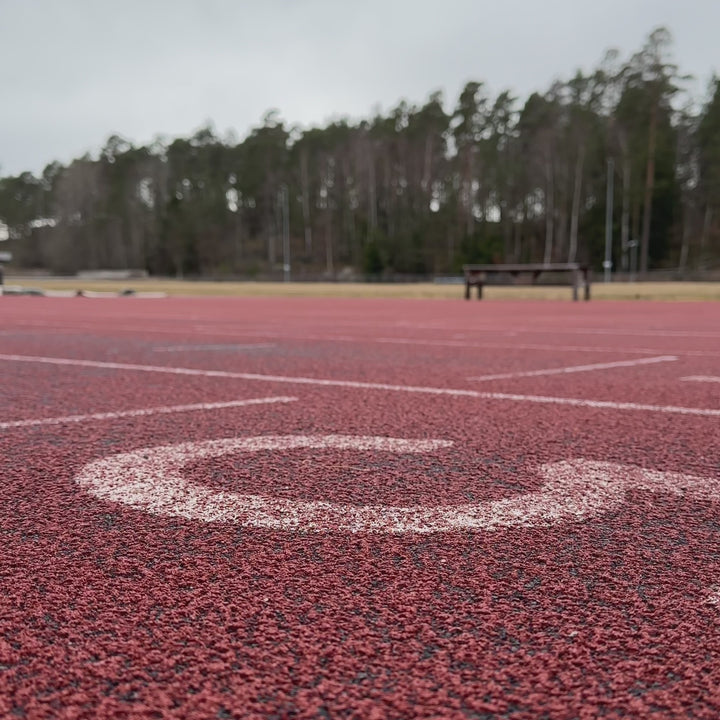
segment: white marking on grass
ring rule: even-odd
[[[473,377],[468,378],[468,380],[475,381],[481,381],[527,377],[576,373],[616,368],[676,361],[678,358],[675,356],[657,356],[659,357],[644,358],[633,360],[610,362],[565,367],[531,371],[524,371],[512,373],[506,373]]]
[[[681,378],[680,377],[681,381],[692,382],[715,383],[720,383],[720,376],[687,376]]]
[[[686,415],[720,417],[720,409],[699,408],[675,406],[662,406],[640,403],[607,401],[560,397],[477,391],[477,390],[430,387],[304,377],[268,375],[204,369],[159,366],[36,356],[10,355],[0,355],[0,360],[16,362],[44,363],[63,366],[74,366],[207,377],[231,378],[252,381],[328,387],[337,387],[458,397],[466,397],[493,400],[552,404],[592,408],[651,412]]]
[[[74,423],[89,421],[100,421],[131,417],[140,417],[154,415],[180,413],[198,411],[206,411],[265,404],[297,402],[296,397],[269,397],[261,398],[209,403],[202,403],[172,406],[163,406],[151,408],[122,411],[62,416],[50,418],[43,418],[0,422],[0,430],[17,428]]]
[[[104,458],[87,464],[74,479],[97,499],[121,503],[152,514],[206,522],[230,522],[252,527],[285,530],[405,533],[426,533],[460,531],[491,531],[505,527],[546,528],[565,522],[584,521],[617,508],[625,502],[625,495],[630,490],[670,494],[695,500],[716,502],[720,500],[720,480],[604,462],[581,459],[544,464],[537,470],[545,482],[539,490],[499,500],[453,506],[401,506],[335,504],[327,501],[301,501],[216,490],[183,477],[183,467],[190,463],[237,453],[302,449],[405,453],[427,453],[449,448],[454,443],[443,440],[417,440],[330,435],[326,436],[266,436],[212,440],[141,449]]]

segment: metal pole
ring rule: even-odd
[[[12,253],[3,251],[0,254],[0,296],[3,295],[4,289],[4,263],[8,263],[12,261]]]
[[[605,258],[603,263],[604,273],[604,282],[610,282],[611,278],[612,260],[612,233],[613,211],[614,187],[614,159],[610,158],[607,162],[607,185],[606,208],[605,250]]]
[[[284,281],[289,283],[291,270],[290,257],[289,228],[289,194],[287,185],[282,185],[281,191],[282,207],[282,225],[283,247],[283,261]]]

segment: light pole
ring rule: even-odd
[[[605,249],[605,258],[603,263],[604,273],[604,282],[610,282],[611,278],[612,260],[612,233],[613,211],[614,187],[614,159],[610,158],[607,162],[607,184],[606,207]]]
[[[637,267],[637,249],[639,245],[639,241],[636,238],[628,243],[628,246],[630,250],[630,281],[634,283],[636,279]]]
[[[287,185],[283,184],[280,192],[282,220],[283,265],[283,274],[284,282],[289,282],[291,270],[289,232],[289,194]]]

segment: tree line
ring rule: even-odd
[[[595,70],[555,82],[545,93],[534,92],[522,103],[508,91],[492,96],[482,82],[468,82],[449,111],[438,91],[418,105],[403,101],[388,112],[357,121],[339,120],[311,130],[290,127],[272,110],[240,143],[205,126],[189,137],[139,146],[113,134],[96,157],[82,156],[66,166],[51,162],[42,173],[0,177],[0,217],[19,266],[68,273],[91,269],[139,268],[158,275],[257,276],[281,272],[286,246],[290,251],[293,275],[338,277],[351,271],[369,276],[455,274],[465,262],[587,262],[599,269],[604,258],[606,214],[611,201],[613,269],[642,273],[652,268],[707,269],[717,265],[720,254],[720,79],[713,77],[707,97],[698,102],[686,89],[687,80],[672,61],[671,33],[661,27],[650,34],[641,49],[624,60],[611,50]]]

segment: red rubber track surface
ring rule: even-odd
[[[291,299],[62,299],[2,297],[0,339],[0,716],[24,718],[168,717],[373,718],[594,718],[599,717],[718,718],[720,702],[720,505],[699,495],[629,488],[622,501],[594,515],[548,525],[420,533],[300,527],[281,529],[170,516],[95,496],[76,481],[88,464],[106,457],[180,443],[262,436],[366,436],[453,442],[422,453],[316,448],[235,452],[184,460],[182,476],[202,488],[293,501],[319,501],[346,506],[441,507],[500,500],[540,491],[542,465],[577,459],[720,480],[720,383],[682,379],[720,376],[720,305],[693,303],[502,303]],[[295,401],[19,425],[9,423],[283,396]],[[469,378],[625,362],[578,372],[478,380]],[[226,376],[153,371],[154,367],[226,372]],[[410,387],[478,391],[479,395],[406,390]],[[51,364],[53,357],[98,364]]]

